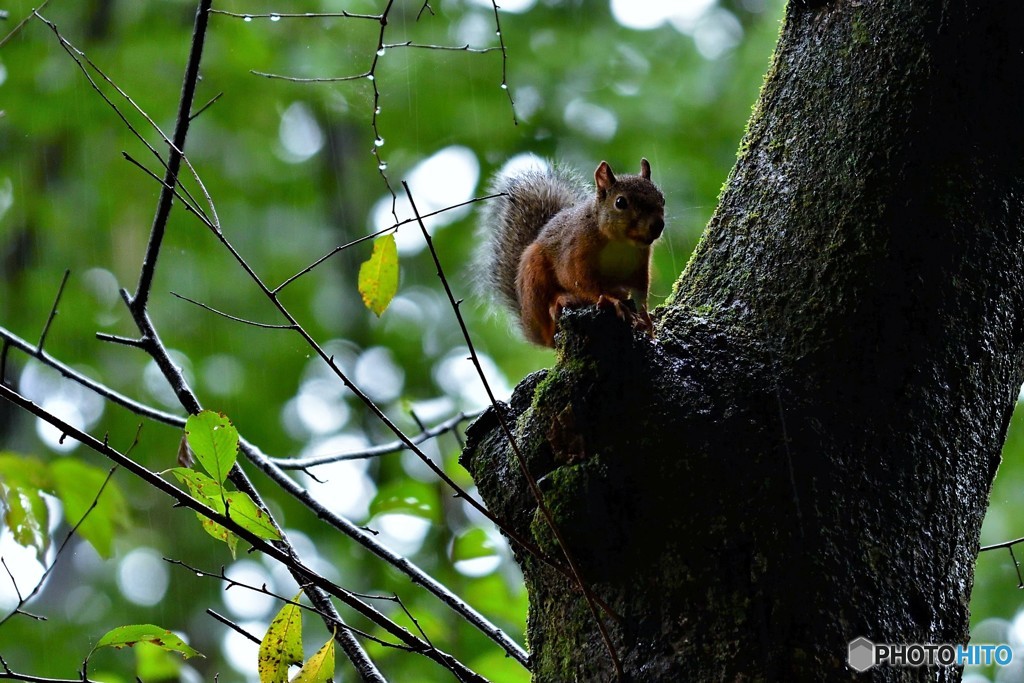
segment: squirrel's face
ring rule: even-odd
[[[653,183],[639,176],[622,177],[614,186],[609,188],[602,204],[602,225],[606,227],[608,236],[614,239],[627,239],[643,246],[648,246],[661,236],[665,228],[663,195]]]

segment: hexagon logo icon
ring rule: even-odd
[[[864,637],[859,637],[849,643],[848,658],[848,665],[854,670],[858,672],[863,672],[870,668],[875,664],[874,657],[874,644]]]

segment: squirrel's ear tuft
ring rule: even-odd
[[[595,179],[597,187],[599,191],[606,191],[617,182],[610,166],[606,161],[602,161],[597,168],[595,172]]]
[[[641,158],[641,169],[640,176],[645,179],[650,179],[651,175],[651,169],[650,164],[646,158]]]

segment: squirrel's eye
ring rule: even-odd
[[[628,202],[625,196],[621,196],[616,197],[614,204],[617,209],[622,210],[628,206]]]

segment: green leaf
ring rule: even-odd
[[[265,511],[258,507],[249,495],[240,491],[234,491],[226,494],[228,516],[244,528],[263,539],[280,540],[281,536],[271,521],[269,516]]]
[[[167,629],[150,624],[120,626],[109,631],[97,642],[94,650],[104,647],[111,647],[117,649],[134,646],[138,643],[149,643],[169,652],[177,652],[183,655],[186,659],[203,655],[189,646],[179,637]]]
[[[158,646],[148,642],[140,642],[134,647],[136,658],[136,673],[139,679],[148,683],[159,681],[179,681],[181,672],[181,662],[169,652]]]
[[[26,487],[40,489],[48,489],[52,483],[45,463],[37,458],[8,452],[0,452],[0,483],[10,487]]]
[[[108,472],[71,458],[64,458],[49,464],[56,495],[62,500],[65,519],[69,525],[79,524],[78,533],[91,544],[103,558],[111,557],[113,539],[119,530],[127,527],[127,506],[119,488],[113,480],[107,481]],[[97,496],[106,481],[102,494]]]
[[[261,683],[287,683],[287,674],[289,666],[302,663],[303,654],[301,640],[301,619],[300,608],[295,604],[290,603],[283,606],[271,623],[260,645],[258,663],[258,669]],[[297,602],[301,596],[301,592],[293,598],[293,602]]]
[[[228,495],[221,484],[204,474],[191,469],[179,467],[166,470],[187,486],[192,497],[221,514],[226,514],[225,500]],[[224,526],[200,513],[195,512],[205,532],[214,538],[227,544],[233,558],[236,557],[238,537]]]
[[[218,503],[222,509],[225,490],[221,484],[207,475],[188,468],[178,467],[169,469],[164,473],[169,473],[187,486],[191,495],[198,500],[212,507]]]
[[[227,417],[214,411],[205,410],[189,417],[186,422],[185,431],[190,449],[204,469],[217,481],[223,483],[235,462],[238,449],[238,433]]]
[[[22,546],[33,547],[36,551],[37,556],[42,556],[49,547],[49,511],[41,494],[45,490],[53,488],[50,474],[44,463],[36,458],[8,453],[0,453],[0,499],[4,506],[4,524],[11,530],[14,540]]]
[[[397,292],[398,286],[398,255],[394,234],[388,233],[375,240],[371,257],[361,265],[358,276],[358,288],[366,307],[379,317],[386,309]]]
[[[492,540],[482,528],[475,528],[459,536],[454,540],[451,553],[451,560],[454,562],[492,556],[496,555],[496,549]]]
[[[326,683],[334,677],[335,663],[334,640],[332,636],[303,666],[291,683]]]
[[[43,557],[49,546],[49,511],[39,489],[23,488],[14,488],[4,492],[0,490],[0,496],[5,504],[4,522],[11,531],[14,539],[20,545],[34,548],[38,557]]]
[[[369,512],[371,516],[388,513],[403,513],[432,520],[436,518],[439,507],[438,495],[436,489],[423,482],[412,480],[404,480],[391,483],[380,489],[371,503]]]

